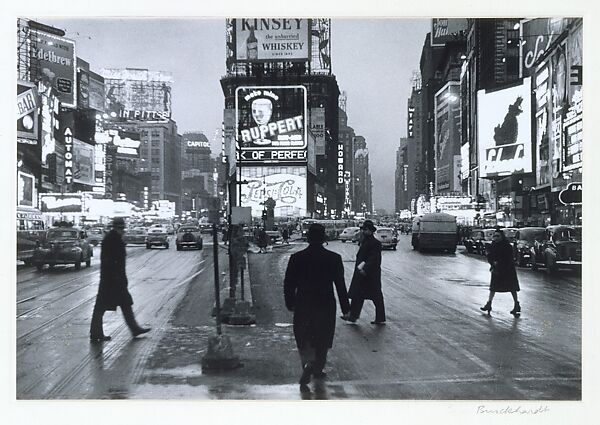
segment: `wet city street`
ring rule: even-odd
[[[375,317],[372,305],[368,300],[356,325],[338,319],[333,349],[329,353],[325,379],[313,380],[310,393],[300,393],[298,383],[301,367],[292,332],[292,316],[283,303],[283,278],[289,255],[307,245],[295,239],[290,246],[277,244],[268,254],[248,253],[250,289],[246,285],[245,296],[252,301],[257,324],[246,326],[223,325],[223,334],[229,337],[242,366],[228,371],[204,372],[200,362],[208,347],[208,339],[216,334],[215,321],[211,314],[214,303],[212,247],[206,234],[204,251],[188,251],[127,245],[127,268],[135,315],[140,323],[152,327],[151,333],[132,339],[120,312],[107,312],[104,317],[105,334],[113,336],[110,342],[89,344],[89,323],[99,280],[100,247],[95,247],[91,267],[76,271],[70,266],[41,270],[23,266],[17,270],[17,399],[208,399],[297,400],[303,398],[341,400],[389,399],[394,400],[575,400],[581,399],[581,276],[565,271],[553,276],[540,269],[518,268],[522,314],[516,318],[509,314],[513,304],[510,294],[496,294],[490,316],[478,310],[487,300],[490,272],[484,257],[467,253],[460,245],[456,254],[412,251],[409,236],[400,236],[397,249],[382,252],[382,281],[388,323],[378,326],[369,323]],[[350,285],[357,245],[333,240],[326,247],[343,255],[346,284]],[[221,300],[228,294],[226,248],[220,245]]]

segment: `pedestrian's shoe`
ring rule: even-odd
[[[90,342],[100,342],[109,341],[111,340],[111,336],[104,335],[98,336],[92,336],[91,334],[90,338]]]
[[[152,328],[148,328],[138,327],[138,328],[132,331],[133,337],[136,337],[142,334],[144,334],[150,331],[151,329]]]
[[[489,301],[482,307],[480,307],[480,310],[489,312],[487,313],[489,314],[492,310],[492,306],[490,301]]]
[[[520,314],[521,310],[521,306],[520,306],[519,302],[516,302],[514,306],[513,310],[510,311],[510,315],[511,314],[515,316],[521,315]]]
[[[311,375],[313,372],[313,365],[310,363],[306,363],[304,367],[303,368],[303,372],[300,378],[299,383],[301,386],[305,386],[309,383],[311,379]]]
[[[386,323],[386,321],[384,320],[374,320],[376,321],[372,321],[371,324],[380,325],[382,325]]]

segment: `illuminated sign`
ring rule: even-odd
[[[73,138],[73,155],[76,160],[73,165],[73,182],[89,185],[95,185],[94,164],[94,146],[88,144]]]
[[[569,183],[566,189],[562,190],[559,194],[559,198],[560,202],[564,205],[582,205],[582,183],[578,182]]]
[[[210,142],[204,141],[197,141],[187,140],[186,143],[187,147],[193,147],[210,148]]]
[[[71,130],[68,126],[64,133],[64,139],[65,151],[64,158],[65,180],[67,184],[71,184],[73,180],[73,138]]]
[[[17,114],[17,136],[20,138],[25,138],[30,139],[30,144],[37,144],[38,134],[38,118],[37,109],[38,105],[37,96],[37,92],[35,88],[31,83],[19,82],[17,85],[17,100],[16,104]]]
[[[257,167],[247,167],[242,169],[243,179],[249,182],[242,186],[241,205],[252,207],[252,217],[261,217],[264,205],[264,201],[270,197],[275,200],[276,204],[274,211],[275,216],[289,216],[294,217],[306,215],[307,204],[306,179],[306,167],[297,167],[302,170],[297,175],[288,173],[280,173],[262,176],[258,176]]]
[[[35,185],[34,184],[34,176],[30,174],[24,173],[20,171],[18,173],[18,190],[17,199],[18,205],[33,206]]]
[[[81,195],[73,194],[40,194],[40,208],[41,212],[58,212],[62,213],[66,212],[71,213],[75,213],[82,212],[82,199]]]
[[[296,19],[278,18],[270,19],[256,18],[250,19],[242,18],[234,20],[235,61],[245,62],[309,60],[310,56],[310,39],[309,35],[310,25],[310,19]]]
[[[37,78],[52,88],[63,106],[76,107],[76,83],[75,42],[59,36],[48,34],[38,30],[30,32],[32,40],[30,44],[31,48],[32,62],[35,62],[39,68]]]
[[[530,78],[526,78],[521,85],[489,93],[482,90],[478,91],[478,121],[480,177],[493,177],[532,172],[531,132],[530,115],[531,108],[530,95]]]
[[[236,92],[236,126],[237,158],[241,157],[241,161],[253,164],[307,162],[307,126],[305,121],[307,100],[305,86],[254,86],[252,87],[237,87]]]
[[[342,143],[338,143],[337,158],[337,183],[339,184],[343,184],[344,182],[344,144]]]
[[[537,18],[530,20],[525,20],[521,21],[520,30],[520,39],[523,41],[520,43],[521,73],[522,76],[528,76],[534,73],[534,65],[539,58],[544,54],[565,28],[567,19],[561,18]]]
[[[430,35],[431,46],[444,46],[448,41],[455,40],[459,37],[461,33],[467,29],[468,23],[466,18],[432,18],[432,29]]]
[[[409,105],[408,110],[408,123],[407,125],[408,137],[411,138],[414,136],[414,118],[415,108]]]
[[[581,91],[577,91],[573,98],[573,103],[566,113],[563,124],[564,130],[563,164],[563,169],[566,171],[582,167],[583,124],[582,118],[583,112]]]

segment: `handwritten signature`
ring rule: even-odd
[[[481,406],[477,406],[477,414],[509,415],[536,415],[550,412],[550,408],[546,405],[543,405],[536,408],[528,408],[521,406],[514,407],[508,406],[501,408],[488,408],[483,405],[479,405]]]

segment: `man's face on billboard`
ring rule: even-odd
[[[268,99],[260,98],[262,99],[255,99],[252,103],[252,114],[253,118],[258,125],[266,125],[270,121],[272,114],[273,107],[272,102]]]

